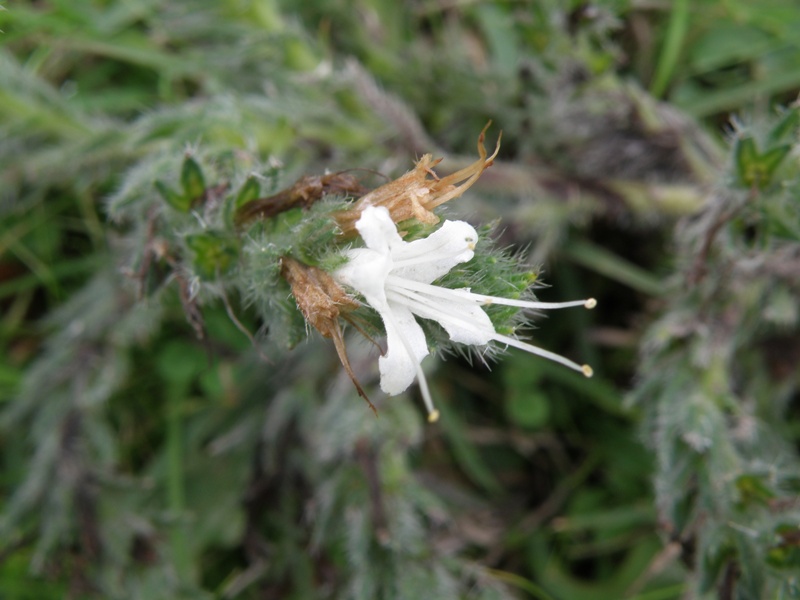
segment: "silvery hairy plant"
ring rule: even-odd
[[[591,376],[591,369],[531,344],[526,331],[532,311],[594,304],[593,300],[549,304],[534,297],[537,275],[492,240],[492,227],[445,218],[439,207],[462,196],[493,163],[480,135],[477,160],[447,175],[434,171],[440,161],[426,154],[404,175],[369,190],[358,169],[290,178],[284,166],[241,149],[155,147],[125,172],[106,204],[108,249],[93,278],[43,325],[54,332],[22,384],[19,399],[1,416],[4,429],[28,428],[32,465],[0,515],[0,535],[12,546],[35,540],[30,563],[36,573],[46,572],[76,541],[93,567],[77,571],[110,598],[122,578],[144,598],[200,597],[199,573],[192,572],[208,548],[260,536],[260,514],[248,498],[259,485],[281,476],[307,487],[280,493],[313,492],[297,529],[307,533],[307,519],[314,524],[312,548],[320,555],[337,556],[340,538],[348,538],[348,557],[362,557],[337,574],[338,587],[371,590],[396,580],[389,572],[403,572],[407,589],[445,588],[499,590],[494,597],[507,597],[496,580],[455,551],[429,546],[427,526],[448,513],[414,479],[407,451],[422,444],[423,435],[410,404],[377,398],[363,382],[375,372],[386,395],[400,394],[417,380],[430,422],[439,416],[422,367],[428,354],[456,352],[484,361],[514,346]],[[197,416],[182,412],[183,400],[211,362],[191,356],[191,344],[155,344],[177,312],[211,357],[219,357],[218,319],[222,315],[255,350],[258,366],[251,371],[248,352],[232,368],[240,372],[282,373],[279,381],[242,381],[237,390],[247,401]],[[124,464],[119,436],[110,406],[125,395],[153,402],[160,412],[148,415],[170,438],[139,465]],[[312,392],[298,393],[308,381],[323,381],[321,366],[290,367],[303,353],[289,352],[311,334],[329,338],[353,386],[343,391],[327,379]],[[245,562],[266,581],[281,581],[283,567],[255,551]],[[358,336],[375,343],[369,368],[351,363]],[[262,457],[280,455],[289,446],[299,449],[304,462],[275,465]],[[381,417],[377,420],[354,399],[358,392]],[[199,480],[210,484],[203,494],[185,492]],[[345,523],[329,515],[348,510],[353,518]],[[196,428],[211,433],[211,441],[190,435]],[[297,541],[296,557],[304,557],[308,542]],[[421,560],[432,548],[444,561]],[[142,347],[160,351],[142,362]],[[152,369],[142,376],[139,363],[152,360]],[[27,528],[24,523],[37,513],[43,518]],[[138,383],[153,387],[131,392]],[[380,491],[378,500],[365,482]]]
[[[795,408],[799,381],[797,368],[800,283],[800,209],[797,190],[800,179],[797,139],[800,114],[795,106],[770,122],[734,123],[729,163],[710,192],[703,210],[682,222],[676,237],[677,271],[669,280],[670,290],[660,317],[651,325],[644,336],[638,382],[631,397],[644,409],[644,437],[656,456],[654,483],[660,524],[669,541],[668,550],[680,554],[693,573],[692,598],[791,598],[800,594],[799,509],[797,499],[800,470],[786,419]]]
[[[439,162],[427,153],[407,174],[368,191],[351,172],[302,177],[287,189],[262,193],[268,186],[268,175],[255,169],[245,177],[230,179],[220,162],[187,154],[181,166],[180,185],[161,178],[151,187],[124,187],[110,203],[112,217],[122,220],[138,212],[148,232],[129,274],[143,287],[155,265],[162,263],[179,286],[187,316],[202,337],[202,304],[217,296],[228,305],[227,295],[236,293],[256,309],[267,330],[293,345],[310,329],[332,340],[343,366],[360,394],[377,414],[349,363],[342,324],[347,324],[378,345],[381,390],[390,395],[402,394],[416,379],[431,422],[439,418],[421,364],[430,351],[471,351],[480,358],[514,347],[557,362],[590,377],[592,369],[525,341],[518,331],[528,322],[525,312],[578,306],[594,308],[594,299],[563,302],[540,302],[531,292],[537,278],[509,253],[494,246],[487,228],[480,233],[466,221],[440,220],[433,209],[462,195],[492,163],[500,147],[489,157],[484,147],[484,129],[478,140],[479,160],[456,172],[440,178],[432,168]],[[386,336],[386,350],[374,339]]]

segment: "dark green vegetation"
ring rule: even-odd
[[[531,598],[563,600],[800,597],[800,397],[800,157],[798,111],[791,106],[800,88],[800,9],[793,0],[536,2],[185,0],[7,2],[0,23],[0,597],[11,599],[100,598]],[[278,266],[247,251],[271,242],[270,256],[323,243],[300,209],[236,235],[232,213],[220,213],[212,231],[188,211],[200,196],[238,204],[286,188],[301,176],[348,170],[369,188],[408,170],[425,151],[444,157],[441,173],[473,162],[476,135],[491,118],[490,141],[503,129],[500,158],[466,195],[446,206],[444,213],[484,224],[498,218],[497,244],[514,247],[551,287],[538,295],[552,301],[593,296],[600,302],[594,312],[559,312],[537,321],[535,343],[593,365],[594,379],[513,351],[490,366],[456,357],[426,362],[442,419],[427,426],[415,391],[387,400],[377,390],[377,352],[357,335],[348,337],[351,362],[381,413],[376,420],[342,371],[331,342],[306,331],[291,298],[267,304]],[[324,222],[339,196],[310,210]]]

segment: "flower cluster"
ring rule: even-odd
[[[342,364],[362,397],[374,408],[358,382],[349,364],[339,323],[340,318],[358,327],[354,312],[364,304],[379,314],[385,332],[387,349],[379,360],[382,391],[393,396],[404,391],[417,380],[431,421],[439,418],[420,364],[435,345],[417,319],[437,322],[436,335],[446,335],[451,343],[487,350],[514,347],[544,357],[591,376],[592,369],[517,338],[509,321],[522,309],[541,310],[579,306],[594,308],[594,299],[549,304],[515,297],[530,282],[504,261],[506,271],[474,260],[479,233],[465,221],[445,221],[429,235],[408,241],[402,238],[410,231],[437,225],[440,218],[432,211],[443,203],[461,196],[493,162],[500,146],[489,156],[484,147],[485,128],[478,137],[478,161],[441,179],[432,169],[439,161],[425,154],[410,172],[367,193],[350,181],[334,177],[313,188],[306,177],[287,190],[239,208],[242,222],[253,216],[269,217],[289,206],[315,207],[325,193],[325,186],[346,186],[346,193],[364,194],[342,210],[329,213],[336,230],[338,260],[326,270],[285,256],[281,258],[281,275],[289,285],[306,322],[333,341]],[[486,280],[499,281],[506,278],[523,280],[519,285],[504,283],[485,289],[502,296],[477,294],[470,287],[485,287]],[[340,248],[358,235],[365,247]],[[364,303],[357,303],[347,292],[358,294]],[[504,305],[508,310],[487,309],[491,305]],[[479,273],[478,278],[461,275],[467,272]],[[397,232],[399,222],[406,231]],[[509,293],[515,298],[501,297]]]

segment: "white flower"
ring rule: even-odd
[[[481,307],[493,303],[532,309],[548,309],[575,306],[593,307],[596,303],[593,299],[561,303],[547,303],[507,299],[472,293],[469,289],[450,289],[431,284],[457,265],[472,260],[478,237],[474,228],[464,221],[448,221],[426,238],[406,243],[400,236],[387,208],[370,206],[364,209],[356,227],[367,248],[346,250],[348,262],[333,273],[334,279],[360,293],[369,305],[378,312],[384,323],[387,339],[387,351],[379,360],[382,390],[391,396],[403,392],[417,379],[429,414],[429,421],[438,419],[420,363],[429,353],[425,335],[415,316],[436,321],[442,326],[454,342],[482,347],[492,341],[524,350],[555,361],[591,376],[593,370],[587,365],[579,365],[561,356],[534,346],[515,338],[497,333],[489,317]]]

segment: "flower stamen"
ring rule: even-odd
[[[476,294],[465,288],[451,289],[413,281],[393,275],[389,275],[386,281],[398,287],[402,287],[442,298],[453,299],[453,293],[484,305],[497,304],[536,310],[549,310],[582,306],[587,309],[592,309],[597,305],[597,301],[593,298],[581,300],[562,302],[545,302],[521,300]]]
[[[550,351],[546,350],[512,337],[500,334],[495,334],[494,340],[550,360],[556,362],[576,371],[583,373],[588,378],[593,376],[593,370],[588,364],[580,365],[562,356]]]
[[[425,318],[429,318],[441,323],[446,321],[450,325],[457,325],[465,329],[473,328],[477,325],[460,318],[456,315],[444,312],[441,307],[434,299],[425,297],[422,293],[406,289],[392,289],[386,296],[396,301],[408,303],[414,312]],[[580,365],[571,360],[553,352],[543,349],[521,340],[492,331],[488,336],[488,341],[494,341],[526,351],[561,364],[584,374],[587,378],[593,376],[593,370],[588,364]],[[580,306],[589,301],[574,301],[576,302],[552,303],[547,304],[556,304],[558,308]],[[449,290],[430,285],[429,287],[437,291],[457,292],[460,290]]]

